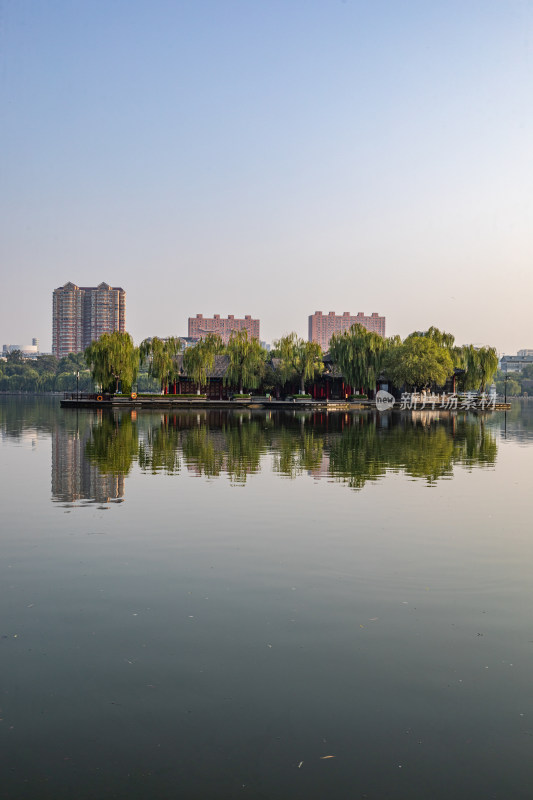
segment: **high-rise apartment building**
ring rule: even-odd
[[[360,312],[356,315],[350,315],[349,311],[337,316],[332,310],[326,315],[317,310],[314,314],[309,316],[309,332],[308,337],[309,341],[318,342],[324,351],[328,349],[330,339],[333,334],[337,334],[347,330],[354,324],[362,324],[367,330],[375,332],[384,337],[385,335],[385,316],[380,316],[374,311],[369,317]]]
[[[81,352],[93,341],[98,340],[103,333],[109,333],[117,330],[121,332],[125,332],[125,291],[119,287],[112,287],[103,282],[96,287],[79,287],[70,281],[53,292],[53,316],[52,353],[59,359],[71,353]]]
[[[201,338],[210,333],[214,333],[220,335],[224,343],[227,344],[233,331],[247,330],[250,338],[260,339],[260,321],[247,315],[243,318],[235,318],[232,314],[226,318],[222,318],[217,313],[211,318],[204,318],[202,314],[197,314],[196,317],[190,317],[188,320],[188,337]]]

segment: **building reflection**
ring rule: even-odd
[[[86,449],[93,432],[93,426],[89,426],[84,430],[68,430],[58,426],[52,433],[52,498],[56,503],[75,504],[85,501],[100,504],[115,502],[123,502],[125,481],[125,474],[121,472],[102,472],[98,465],[87,457]]]

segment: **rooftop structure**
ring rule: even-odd
[[[247,330],[250,338],[260,339],[260,321],[247,315],[243,318],[235,318],[232,314],[226,318],[222,318],[217,314],[210,318],[203,317],[203,314],[197,314],[196,317],[189,317],[188,322],[188,336],[194,338],[202,338],[209,333],[214,333],[220,335],[224,344],[228,344],[232,331]]]
[[[314,314],[309,316],[309,333],[308,337],[309,341],[318,342],[324,351],[328,349],[330,339],[333,334],[337,334],[350,329],[353,324],[362,324],[367,330],[372,331],[384,337],[385,335],[385,317],[379,315],[375,312],[368,316],[361,312],[356,315],[352,315],[348,311],[339,316],[332,310],[326,316],[320,311],[316,311]]]
[[[37,338],[32,338],[32,345],[26,344],[27,345],[11,344],[4,344],[2,350],[3,357],[11,353],[15,351],[20,351],[24,356],[28,356],[30,357],[39,355],[39,342]]]
[[[509,356],[505,355],[501,357],[499,367],[505,373],[522,371],[524,367],[533,363],[533,350],[520,350],[516,356]]]

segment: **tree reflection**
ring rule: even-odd
[[[208,427],[197,427],[187,432],[183,441],[182,449],[184,460],[189,470],[210,478],[219,476],[223,468],[224,460],[223,436],[214,436]]]
[[[233,482],[243,484],[249,474],[253,474],[259,472],[261,453],[265,450],[266,436],[258,421],[254,419],[245,420],[241,417],[238,424],[228,426],[224,432],[227,446],[227,454],[225,467],[228,474]]]
[[[454,418],[450,420],[440,420],[437,415],[434,419],[408,420],[401,418],[395,420],[387,430],[379,430],[371,421],[345,428],[341,435],[332,438],[329,449],[329,469],[332,476],[347,482],[353,488],[362,488],[366,482],[383,477],[388,471],[403,472],[412,477],[425,479],[429,484],[451,475],[455,464],[461,464],[469,467],[494,464],[497,450],[495,438],[479,419]]]
[[[92,429],[91,435],[85,446],[85,455],[87,459],[98,467],[102,474],[118,474],[125,475],[129,474],[134,460],[138,456],[139,446],[139,439],[137,425],[129,414],[114,416],[105,414],[99,417]]]
[[[245,415],[234,416],[229,415],[219,427],[212,428],[205,424],[184,432],[182,448],[185,463],[189,470],[210,477],[215,477],[224,472],[234,483],[241,484],[245,483],[248,475],[259,471],[261,454],[264,450],[266,440],[264,430],[258,421]]]
[[[244,485],[249,476],[260,472],[263,456],[270,456],[273,471],[279,475],[293,479],[306,474],[317,480],[325,478],[344,483],[356,490],[393,472],[424,480],[429,485],[452,475],[457,464],[469,469],[494,465],[497,454],[497,444],[493,429],[484,418],[473,415],[442,415],[429,411],[411,417],[403,414],[347,413],[314,414],[298,412],[234,412],[218,410],[169,414],[100,414],[87,426],[83,457],[103,475],[128,475],[136,461],[143,472],[177,474],[184,465],[189,474],[213,478],[226,475],[234,485]]]
[[[299,431],[282,428],[273,443],[273,466],[275,471],[287,477],[294,478],[305,472],[311,472],[320,468],[323,459],[324,443],[324,434],[305,427]]]
[[[166,418],[158,428],[150,429],[147,440],[139,443],[139,464],[142,470],[146,472],[156,473],[162,471],[168,474],[172,474],[178,472],[180,468],[179,452],[180,448],[180,431],[174,426],[169,424]]]

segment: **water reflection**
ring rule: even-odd
[[[533,398],[521,398],[519,399],[513,399],[510,410],[506,412],[502,412],[492,415],[488,422],[491,429],[498,430],[504,440],[511,440],[525,445],[530,444],[533,439]]]
[[[341,482],[358,491],[370,481],[382,480],[388,472],[401,472],[432,485],[438,480],[451,477],[456,464],[469,468],[494,465],[497,452],[496,436],[483,418],[464,416],[440,417],[436,412],[425,412],[412,418],[403,415],[298,413],[294,412],[203,412],[197,413],[154,414],[102,413],[94,416],[86,415],[73,426],[57,426],[52,437],[52,493],[55,500],[72,503],[89,499],[100,503],[124,498],[124,479],[136,463],[143,473],[176,474],[183,470],[192,475],[214,480],[224,475],[237,487],[270,463],[273,472],[284,478],[294,479],[302,475]]]
[[[362,488],[367,481],[379,479],[388,471],[403,472],[412,477],[425,479],[430,485],[439,479],[452,476],[455,463],[470,467],[495,464],[497,449],[494,433],[488,431],[483,419],[455,417],[443,421],[436,416],[411,419],[401,416],[392,418],[386,429],[377,424],[363,424],[346,427],[341,434],[330,438],[328,472],[337,479],[345,481],[353,488]]]
[[[365,412],[339,413],[309,413],[296,410],[268,412],[242,410],[234,413],[224,410],[166,413],[142,412],[75,412],[61,409],[47,399],[25,403],[13,400],[0,405],[0,424],[3,435],[23,442],[31,434],[32,443],[50,435],[52,443],[52,497],[60,503],[119,502],[124,498],[125,480],[135,466],[143,473],[175,475],[181,472],[209,479],[228,478],[233,486],[242,486],[264,468],[285,479],[295,479],[304,474],[315,480],[326,479],[344,483],[353,490],[360,490],[369,482],[383,479],[387,473],[401,472],[430,486],[440,479],[450,478],[458,465],[469,469],[495,465],[498,438],[528,439],[531,434],[533,417],[518,403],[510,413],[506,425],[502,413],[489,416],[443,414],[435,411],[422,411],[412,415]]]
[[[121,502],[124,495],[124,482],[129,470],[125,461],[116,458],[116,448],[110,430],[113,426],[111,419],[94,417],[94,425],[88,424],[87,418],[79,420],[74,431],[59,425],[52,433],[52,499],[63,504],[80,504],[85,501],[102,504],[113,502]],[[114,468],[109,467],[114,464]]]

